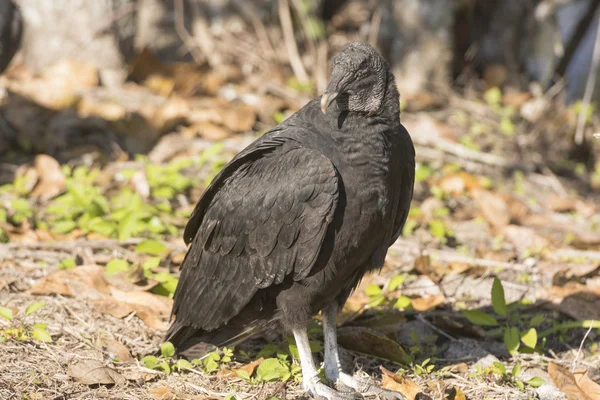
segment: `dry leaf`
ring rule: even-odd
[[[166,297],[143,291],[124,292],[111,286],[110,291],[115,299],[125,303],[147,307],[157,314],[168,317],[170,314],[172,308],[173,300]]]
[[[446,367],[450,372],[461,373],[465,373],[467,372],[469,367],[468,366],[466,363],[462,362],[457,364],[456,364]]]
[[[93,305],[94,309],[99,313],[108,314],[118,318],[124,318],[133,312],[150,328],[158,330],[163,330],[167,329],[168,325],[166,321],[167,316],[162,315],[154,309],[143,305],[124,302],[111,298],[105,298],[94,301]]]
[[[510,215],[508,206],[502,197],[491,192],[490,191],[478,189],[478,190],[471,191],[476,204],[485,219],[494,227],[499,227],[508,225],[510,221]]]
[[[454,386],[450,392],[447,398],[449,400],[466,400],[466,397],[464,393],[456,386]]]
[[[68,270],[59,270],[52,274],[37,281],[30,290],[30,294],[45,295],[58,294],[77,298],[96,299],[101,298],[110,293],[108,284],[104,277],[104,268],[94,265],[89,265],[85,266],[81,266]]]
[[[518,249],[522,250],[527,249],[541,249],[546,247],[549,245],[549,241],[536,233],[533,229],[526,227],[514,225],[508,225],[501,230],[501,234]]]
[[[451,193],[456,195],[460,195],[465,191],[469,191],[482,188],[479,179],[475,176],[463,171],[460,172],[452,173],[445,176],[438,181],[437,185],[445,192]]]
[[[235,369],[231,369],[225,368],[218,371],[217,375],[227,377],[238,378],[237,371],[245,371],[249,377],[253,375],[257,367],[261,364],[264,359],[263,357],[260,358],[245,365],[239,368]]]
[[[439,294],[433,295],[417,298],[411,299],[411,303],[413,308],[417,311],[421,312],[429,310],[434,308],[441,304],[443,304],[445,300],[444,294],[440,292]]]
[[[395,333],[406,323],[407,319],[400,313],[387,312],[385,313],[374,315],[367,318],[363,318],[347,323],[348,326],[356,326],[370,328],[387,335],[393,334],[395,338]]]
[[[117,318],[124,318],[136,310],[134,308],[132,305],[122,302],[121,302],[109,297],[106,298],[98,299],[93,302],[93,306],[94,310],[100,313],[105,314],[111,315]]]
[[[47,155],[42,154],[35,157],[34,163],[35,169],[38,175],[38,181],[36,185],[30,193],[31,197],[40,199],[42,201],[46,201],[56,196],[62,192],[65,187],[66,180],[59,163],[53,158]]]
[[[211,122],[207,121],[202,121],[194,124],[189,127],[184,128],[182,131],[183,135],[190,137],[199,136],[205,139],[212,141],[217,141],[225,139],[231,136],[231,131],[223,127]]]
[[[576,380],[572,373],[567,369],[550,361],[548,365],[548,372],[552,380],[559,390],[565,394],[568,400],[591,400],[593,399],[585,394],[577,384]]]
[[[167,386],[163,385],[156,387],[149,390],[149,395],[152,399],[159,400],[172,400],[176,399],[177,395],[170,390]]]
[[[600,385],[589,378],[588,374],[588,370],[584,370],[582,371],[577,371],[573,374],[576,382],[580,389],[593,400],[600,400]]]
[[[100,343],[104,350],[121,361],[129,361],[133,359],[127,347],[121,343],[113,339],[107,338],[101,338]]]
[[[349,350],[355,351],[388,360],[404,364],[409,363],[409,358],[402,347],[395,341],[390,339],[382,333],[365,327],[343,327],[338,330],[338,340],[340,345]]]
[[[95,360],[80,360],[68,366],[68,375],[74,378],[81,383],[88,385],[98,385],[96,384],[111,385],[115,384],[117,385],[125,383],[126,379],[119,373],[113,369],[103,365],[102,362]]]
[[[388,390],[394,391],[400,393],[408,400],[415,400],[420,393],[422,393],[422,390],[419,385],[418,385],[410,379],[399,374],[395,374],[384,367],[380,366],[382,373],[382,388]]]

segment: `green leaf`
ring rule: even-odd
[[[96,217],[89,221],[87,228],[92,231],[104,236],[109,237],[115,232],[116,228],[116,224],[113,222],[101,217]]]
[[[424,181],[431,176],[432,172],[430,168],[426,165],[422,164],[418,164],[416,168],[415,173],[415,181],[418,182]]]
[[[160,347],[161,353],[161,355],[165,358],[170,358],[174,356],[175,354],[175,348],[173,344],[172,343],[167,341],[167,342],[162,343]]]
[[[205,366],[205,371],[208,373],[218,370],[218,363],[213,359],[206,359]]]
[[[499,315],[506,317],[507,315],[507,306],[505,300],[505,296],[503,287],[501,281],[497,278],[495,278],[493,284],[491,293],[493,309]]]
[[[366,287],[365,292],[368,296],[376,296],[382,294],[382,289],[378,286],[374,284],[370,284]]]
[[[430,233],[435,237],[441,239],[445,238],[446,237],[447,229],[445,224],[442,220],[436,219],[434,219],[430,221],[429,226]]]
[[[267,358],[261,363],[257,369],[256,374],[257,378],[261,381],[266,382],[278,380],[287,380],[291,375],[289,368],[278,359],[276,358]]]
[[[524,389],[524,384],[521,380],[517,380],[516,379],[515,384],[519,390],[523,391]]]
[[[9,308],[0,306],[0,316],[10,321],[11,320],[13,319],[13,313],[11,309]]]
[[[194,367],[190,362],[184,359],[180,359],[174,364],[174,368],[179,371],[180,371],[183,369],[193,369]]]
[[[68,258],[63,260],[58,264],[59,269],[71,269],[75,267],[76,265],[76,260],[73,258]]]
[[[521,339],[520,339],[522,343],[531,348],[534,349],[537,343],[537,332],[535,328],[530,328],[525,332],[521,335]]]
[[[525,382],[530,386],[534,387],[538,387],[542,386],[545,382],[545,380],[540,377],[536,377],[538,376],[532,378]]]
[[[535,327],[536,327],[542,324],[545,320],[545,316],[542,314],[538,314],[533,317],[530,322],[530,326]]]
[[[262,349],[259,352],[256,356],[256,359],[260,359],[261,357],[266,358],[268,358],[272,356],[278,352],[279,348],[279,346],[275,345],[276,344],[269,343]]]
[[[501,363],[496,361],[497,362],[493,362],[494,367],[498,370],[498,372],[504,375],[506,374],[506,370],[505,366]]]
[[[520,363],[516,363],[511,372],[511,375],[516,378],[520,375],[521,369]]]
[[[129,264],[126,260],[120,259],[113,259],[106,264],[105,271],[105,275],[110,276],[116,274],[120,272],[127,272],[129,269]]]
[[[52,227],[51,231],[56,234],[65,234],[70,232],[77,227],[77,223],[71,220],[64,220],[66,221],[61,221],[57,223]]]
[[[47,326],[47,324],[43,324],[39,323],[34,325],[31,332],[34,339],[41,342],[47,343],[52,342],[52,338],[51,337],[46,330]]]
[[[237,376],[241,378],[241,379],[248,380],[250,379],[250,377],[249,373],[245,370],[241,369],[237,369],[236,372]]]
[[[499,106],[502,98],[502,94],[501,90],[497,87],[492,87],[484,92],[483,96],[485,101],[488,105],[492,107],[496,107]]]
[[[47,304],[44,302],[35,302],[28,305],[25,311],[25,315],[27,316],[37,311],[45,306]]]
[[[149,258],[143,262],[142,267],[144,269],[152,269],[158,267],[160,263],[161,259],[160,257],[153,257]]]
[[[476,310],[464,310],[460,312],[473,324],[480,326],[494,326],[498,325],[498,321],[492,316],[486,313]]]
[[[153,239],[149,239],[141,242],[137,245],[135,249],[137,253],[153,255],[158,256],[164,254],[169,248],[163,243]]]
[[[397,275],[393,277],[392,278],[387,286],[388,291],[394,291],[403,284],[406,278],[404,275]]]
[[[504,343],[507,349],[511,355],[515,354],[518,350],[520,346],[520,337],[519,330],[515,327],[510,327],[505,330],[504,337]]]
[[[406,296],[399,296],[394,305],[395,308],[402,309],[407,309],[411,307],[412,303],[411,299]]]
[[[171,369],[170,364],[165,361],[163,361],[158,364],[158,368],[162,369],[166,374],[170,374],[171,373]]]
[[[159,361],[157,357],[155,356],[150,355],[142,358],[141,360],[144,364],[146,368],[153,369],[157,366]]]
[[[382,294],[381,294],[374,296],[370,296],[370,299],[368,305],[370,307],[376,307],[382,304],[386,299],[384,295]]]

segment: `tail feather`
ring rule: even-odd
[[[175,347],[179,355],[189,359],[201,359],[216,349],[222,347],[233,347],[247,340],[257,336],[269,329],[275,319],[261,321],[257,320],[249,324],[241,326],[234,323],[230,323],[217,330],[211,331],[206,331],[174,322],[166,334],[165,341],[170,341]]]

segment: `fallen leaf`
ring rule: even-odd
[[[437,184],[444,192],[450,193],[455,195],[459,195],[466,191],[476,190],[482,188],[479,179],[475,176],[463,171],[459,171],[461,172],[452,173],[445,176],[440,179]]]
[[[265,357],[260,357],[260,358],[245,365],[239,368],[235,369],[231,369],[225,368],[218,371],[217,375],[220,376],[235,378],[239,378],[237,371],[243,371],[248,374],[246,375],[251,377],[254,373],[257,367],[261,364]]]
[[[41,295],[47,295],[58,294],[71,297],[90,299],[98,299],[110,294],[108,282],[104,279],[104,268],[94,265],[87,265],[78,267],[68,270],[59,270],[52,274],[37,281],[30,290],[30,294]]]
[[[382,333],[365,327],[343,327],[338,330],[338,340],[340,345],[349,350],[355,351],[406,365],[409,361],[409,357],[401,346],[395,341],[390,339]]]
[[[469,367],[468,366],[466,363],[462,362],[461,363],[450,365],[446,367],[450,372],[465,373],[467,372]]]
[[[58,162],[50,156],[42,154],[37,156],[34,161],[34,165],[38,175],[38,181],[30,194],[31,197],[40,199],[42,201],[46,201],[58,195],[64,190],[66,181],[65,177]]]
[[[387,335],[394,334],[399,330],[401,326],[405,324],[408,319],[400,313],[386,312],[365,318],[361,318],[347,323],[348,326],[356,326],[370,328]]]
[[[466,400],[466,397],[464,393],[456,386],[454,386],[448,395],[447,399],[450,400]]]
[[[176,399],[177,395],[170,390],[167,386],[163,385],[150,389],[148,393],[151,398],[157,400],[172,400]]]
[[[503,227],[500,233],[502,235],[519,250],[532,249],[541,249],[545,248],[549,245],[549,241],[536,233],[534,229],[522,226],[511,225]]]
[[[225,139],[231,136],[231,131],[223,127],[212,122],[206,121],[202,121],[194,124],[188,127],[183,128],[182,133],[187,137],[192,137],[199,136],[205,139],[212,141],[217,141]]]
[[[400,374],[396,374],[388,370],[384,367],[380,366],[382,373],[382,388],[388,390],[394,391],[399,393],[403,395],[407,400],[415,400],[420,393],[422,393],[422,388],[414,382],[408,378]],[[419,398],[425,398],[420,396]]]
[[[132,305],[122,302],[121,302],[109,297],[105,298],[99,299],[93,302],[93,309],[100,313],[111,315],[117,318],[124,318],[136,310]]]
[[[577,371],[573,374],[576,382],[579,387],[590,399],[595,400],[600,400],[600,385],[589,378],[588,374],[588,370],[581,370]]]
[[[486,190],[479,189],[471,192],[477,206],[486,220],[494,227],[500,227],[508,225],[510,221],[510,215],[508,206],[502,197]]]
[[[416,311],[420,311],[420,312],[429,310],[434,308],[441,304],[443,304],[445,300],[445,295],[441,292],[435,295],[426,296],[418,298],[413,298],[411,302],[413,307]]]
[[[114,357],[118,358],[121,361],[129,361],[133,359],[129,351],[126,346],[119,342],[113,339],[109,338],[104,338],[104,337],[100,339],[100,343],[103,349]]]
[[[117,385],[125,383],[126,379],[119,373],[115,370],[104,365],[100,361],[94,360],[80,360],[68,366],[68,375],[72,377],[81,383],[88,385],[96,385],[100,384],[107,385]]]
[[[593,399],[585,394],[577,384],[576,380],[572,373],[567,369],[550,361],[548,365],[548,372],[554,383],[561,392],[565,394],[568,400],[591,400]]]
[[[113,297],[117,300],[125,303],[147,307],[157,314],[168,317],[171,312],[173,300],[166,297],[143,291],[124,292],[111,286],[110,290]]]
[[[142,305],[120,301],[113,298],[108,297],[94,301],[93,306],[97,312],[114,316],[114,317],[122,319],[134,312],[148,327],[158,330],[164,330],[168,327],[168,323],[166,321],[167,316],[162,315],[152,308]]]

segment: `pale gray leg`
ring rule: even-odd
[[[375,394],[384,399],[405,400],[405,398],[399,393],[383,389],[378,386],[371,380],[349,375],[342,371],[339,357],[336,328],[337,324],[336,318],[338,311],[338,306],[337,302],[331,302],[323,311],[323,316],[322,323],[323,323],[325,355],[324,365],[326,378],[331,382],[349,387],[360,393]]]
[[[324,398],[328,400],[354,400],[363,398],[358,393],[350,392],[340,392],[328,386],[321,382],[314,361],[310,347],[309,340],[306,329],[294,329],[293,333],[298,351],[302,370],[304,390],[314,398]]]

